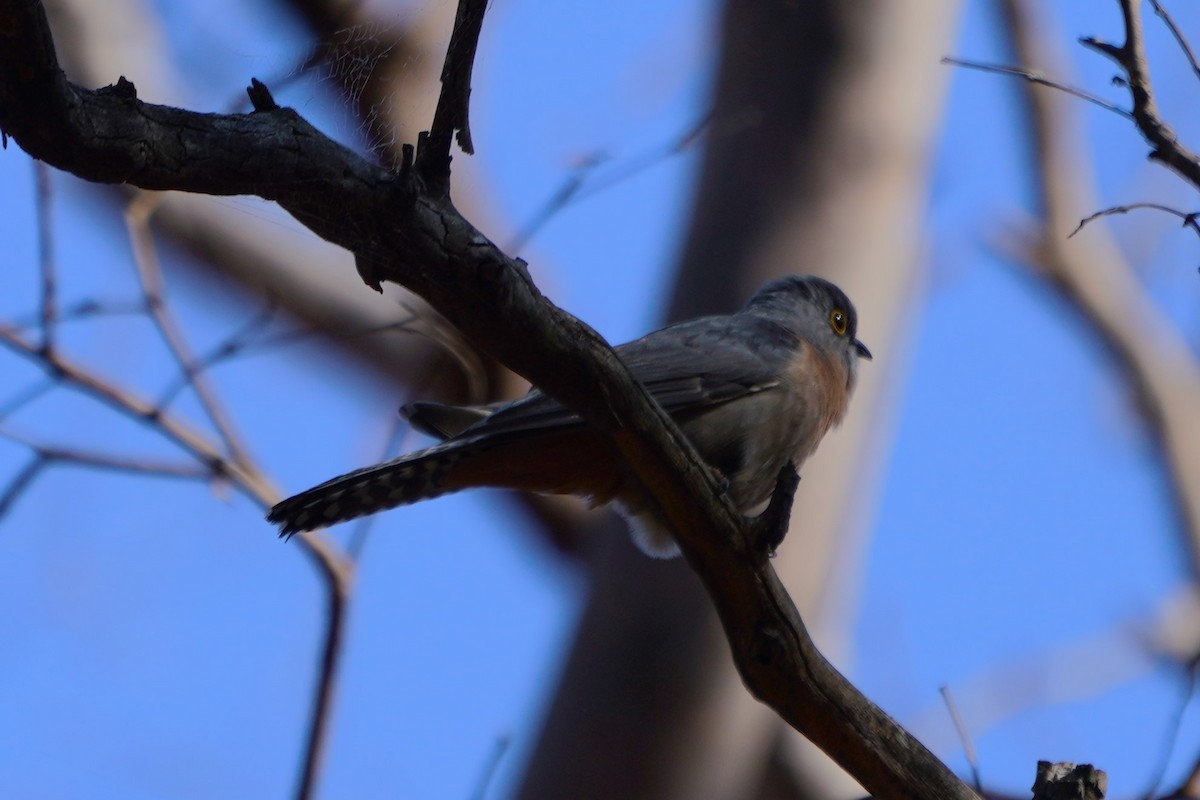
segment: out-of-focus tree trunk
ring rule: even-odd
[[[871,516],[877,463],[887,446],[890,411],[884,386],[898,378],[908,314],[921,282],[919,247],[930,149],[938,128],[946,72],[938,60],[949,50],[956,6],[953,0],[779,3],[732,0],[724,11],[721,63],[699,193],[680,264],[672,319],[732,308],[768,278],[790,273],[823,274],[843,286],[859,308],[860,334],[877,356],[861,370],[862,379],[845,427],[830,437],[804,469],[790,532],[776,565],[826,655],[845,666],[848,655],[848,591]],[[686,564],[649,562],[618,536],[606,536],[601,541],[587,609],[519,796],[526,798],[726,798],[825,796],[858,792],[844,775],[810,765],[806,746],[740,684],[709,602]]]

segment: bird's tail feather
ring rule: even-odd
[[[274,506],[268,514],[268,520],[281,526],[280,535],[284,536],[328,526],[395,507],[451,493],[465,487],[446,485],[443,476],[474,451],[473,443],[454,442],[442,444],[383,463],[345,474],[282,501]]]

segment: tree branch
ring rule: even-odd
[[[1119,47],[1091,36],[1081,38],[1080,43],[1114,60],[1124,71],[1133,102],[1132,116],[1139,130],[1152,148],[1149,158],[1165,164],[1200,189],[1200,158],[1179,141],[1173,129],[1162,120],[1153,92],[1142,32],[1140,0],[1119,0],[1124,22],[1125,43]]]
[[[1161,18],[1176,41],[1188,62],[1195,76],[1200,79],[1200,64],[1191,46],[1171,15],[1159,0],[1150,0],[1151,5],[1157,15]]]
[[[250,463],[247,452],[231,421],[218,401],[215,392],[186,344],[181,330],[165,299],[165,290],[163,277],[148,220],[156,208],[159,195],[151,193],[142,193],[127,206],[125,218],[141,290],[147,306],[147,312],[181,374],[184,384],[190,386],[198,402],[224,444],[232,461],[242,464]]]
[[[1014,66],[987,63],[951,57],[943,57],[942,63],[982,72],[1005,75],[1020,78],[1029,83],[1044,86],[1076,97],[1127,119],[1133,119],[1132,113],[1098,96],[1086,91],[1051,79],[1039,71],[1020,66]]]
[[[743,520],[717,492],[709,469],[596,333],[544,299],[521,262],[505,256],[456,211],[442,192],[427,190],[426,180],[449,180],[429,167],[392,175],[326,138],[291,109],[272,108],[259,96],[259,110],[247,115],[198,114],[139,102],[129,81],[95,92],[70,85],[58,68],[41,4],[33,0],[0,0],[0,125],[26,152],[89,180],[216,194],[254,194],[276,202],[316,233],[355,252],[367,282],[389,279],[420,294],[476,344],[577,411],[608,436],[674,528],[689,564],[697,571],[716,605],[741,674],[750,690],[842,764],[869,790],[881,797],[972,797],[976,796],[914,739],[854,689],[816,650],[786,592],[766,560],[754,557]]]
[[[1158,309],[1103,226],[1095,224],[1068,241],[1082,210],[1098,206],[1093,186],[1094,179],[1078,156],[1080,138],[1064,105],[1051,93],[1029,90],[1025,96],[1029,117],[1029,139],[1036,160],[1039,198],[1045,220],[1041,229],[1031,236],[1026,248],[1026,260],[1083,315],[1091,331],[1128,373],[1149,426],[1163,453],[1182,532],[1189,546],[1193,576],[1200,575],[1200,496],[1193,489],[1200,484],[1200,429],[1194,411],[1200,399],[1200,367],[1185,340]],[[1030,3],[1010,0],[1004,4],[1020,62],[1030,67],[1041,66],[1047,58],[1036,39]]]
[[[94,398],[135,421],[152,425],[154,429],[202,465],[208,477],[228,480],[265,511],[278,499],[278,494],[253,465],[228,459],[207,439],[161,409],[111,384],[53,351],[49,352],[25,339],[13,329],[0,324],[0,345],[28,359],[40,362],[53,377]],[[317,682],[317,692],[308,729],[302,774],[297,793],[301,799],[311,797],[331,714],[332,693],[345,621],[345,607],[352,582],[353,566],[325,534],[315,531],[301,534],[302,551],[314,564],[328,592],[329,612]],[[36,449],[35,456],[0,495],[1,518],[43,469],[65,453]],[[130,470],[130,462],[109,458],[106,463],[92,465]],[[69,459],[84,462],[83,456]]]
[[[473,65],[487,5],[486,0],[460,0],[450,42],[447,51],[441,77],[442,87],[434,117],[429,131],[430,145],[436,155],[448,157],[451,136],[456,132],[458,145],[466,154],[474,154],[474,149],[469,124],[469,103]]]

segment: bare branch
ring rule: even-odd
[[[1157,15],[1162,19],[1187,59],[1195,76],[1200,79],[1200,65],[1192,48],[1173,18],[1159,0],[1150,0],[1151,5]]]
[[[278,494],[253,466],[228,461],[219,450],[200,434],[155,406],[125,391],[57,353],[43,354],[40,349],[11,329],[0,323],[0,344],[14,352],[44,366],[51,375],[135,421],[141,423],[151,423],[156,431],[201,463],[207,466],[214,477],[228,478],[264,509],[269,508]]]
[[[324,752],[332,715],[333,690],[335,685],[346,620],[346,611],[351,589],[352,563],[335,550],[329,539],[316,531],[317,535],[309,537],[308,548],[326,576],[326,625],[318,674],[316,696],[311,710],[302,765],[295,796],[299,800],[310,800],[316,789],[316,780]]]
[[[510,252],[516,253],[523,249],[532,237],[560,212],[582,199],[596,195],[628,180],[671,157],[685,152],[698,141],[711,122],[712,113],[710,111],[682,134],[674,138],[664,146],[659,146],[617,165],[615,169],[598,178],[593,178],[606,158],[600,150],[581,158],[564,180],[533,217],[517,234],[507,247]]]
[[[268,342],[263,332],[275,316],[277,307],[269,296],[262,309],[241,326],[216,345],[210,352],[195,359],[192,363],[191,373],[197,375],[251,350],[256,343],[265,346],[269,344],[281,345],[288,342],[312,336],[314,332],[308,330],[291,332],[278,335]],[[188,374],[182,371],[176,381],[168,385],[159,398],[159,404],[164,407],[169,406],[177,394],[191,384]]]
[[[161,409],[142,400],[69,361],[57,353],[47,353],[24,339],[13,329],[0,324],[0,344],[18,354],[43,365],[51,375],[135,421],[151,425],[154,430],[197,460],[209,476],[228,480],[265,511],[278,499],[278,493],[253,465],[227,459],[215,445]],[[298,796],[308,798],[311,793],[331,715],[332,696],[345,622],[345,606],[352,583],[353,566],[331,540],[319,530],[299,535],[303,552],[316,567],[327,590],[328,614],[314,704],[309,727]],[[0,499],[0,517],[50,460],[39,454],[17,477]],[[113,466],[115,459],[107,458],[104,466]]]
[[[1133,119],[1131,112],[1084,90],[1057,82],[1045,77],[1041,72],[1020,67],[1011,66],[972,61],[949,57],[944,57],[941,62],[979,71],[1019,77],[1030,83],[1045,86],[1084,100],[1128,119]]]
[[[944,685],[939,688],[947,709],[964,750],[972,775],[972,784],[978,794],[984,795],[981,779],[977,754],[969,731],[959,712],[951,692],[948,686]]]
[[[393,419],[385,444],[374,463],[379,463],[391,457],[402,448],[413,430],[406,422],[401,414],[397,414]],[[346,545],[347,556],[354,562],[359,562],[369,534],[375,523],[379,518],[378,514],[361,518],[355,522],[352,533]]]
[[[433,149],[430,155],[439,158],[449,156],[450,137],[456,133],[459,146],[467,154],[474,154],[474,149],[469,127],[469,103],[473,65],[487,5],[486,0],[459,0],[456,17],[441,76],[442,88],[429,133],[429,144]]]
[[[1181,734],[1184,716],[1191,701],[1196,687],[1196,665],[1193,658],[1193,663],[1188,665],[1184,688],[1169,725],[1167,742],[1160,757],[1160,761],[1151,781],[1143,795],[1143,800],[1150,800],[1155,797],[1169,767]],[[1191,781],[1189,777],[1171,797],[1187,797],[1183,794]]]
[[[0,519],[4,518],[24,492],[31,485],[34,480],[49,463],[39,455],[35,455],[13,478],[0,495]]]
[[[489,787],[504,756],[510,747],[511,741],[509,736],[505,735],[498,738],[481,775],[473,796],[473,800],[486,800]]]
[[[1184,227],[1189,227],[1200,236],[1200,223],[1198,219],[1200,212],[1183,212],[1179,210],[1162,204],[1145,202],[1111,207],[1094,213],[1082,219],[1074,230],[1067,237],[1072,238],[1082,230],[1087,225],[1103,217],[1126,214],[1134,210],[1143,209],[1155,210],[1170,214],[1181,219]]]
[[[1152,147],[1149,157],[1160,162],[1174,170],[1200,189],[1200,158],[1179,141],[1173,129],[1162,120],[1153,92],[1142,31],[1140,0],[1119,0],[1124,20],[1125,42],[1121,47],[1090,37],[1084,37],[1080,40],[1082,44],[1114,60],[1124,71],[1133,102],[1132,117],[1143,136]]]
[[[127,206],[125,217],[140,285],[149,315],[177,366],[234,461],[241,464],[248,463],[249,458],[232,422],[221,407],[212,388],[202,370],[198,369],[184,336],[165,298],[163,278],[148,220],[157,205],[157,195],[143,191]]]
[[[36,456],[49,464],[59,462],[112,471],[152,476],[198,480],[204,480],[213,478],[212,471],[196,465],[117,456],[109,454],[86,451],[75,448],[40,443],[8,430],[0,430],[0,436],[28,447]]]

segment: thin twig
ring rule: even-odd
[[[125,391],[57,353],[47,355],[12,329],[0,324],[0,344],[14,352],[44,366],[50,375],[140,423],[151,423],[158,432],[201,463],[207,465],[215,476],[228,478],[236,483],[265,510],[271,506],[278,494],[258,471],[250,466],[229,460],[201,434],[157,407]]]
[[[1200,223],[1198,219],[1200,212],[1184,212],[1171,207],[1156,203],[1144,202],[1111,207],[1094,213],[1081,220],[1076,228],[1067,237],[1072,238],[1087,225],[1103,217],[1126,214],[1134,210],[1143,209],[1149,209],[1168,213],[1181,219],[1183,226],[1191,228],[1200,236]]]
[[[51,352],[54,346],[57,309],[57,283],[55,263],[52,208],[51,183],[49,166],[40,160],[35,163],[36,185],[36,202],[38,221],[39,260],[41,277],[41,298],[39,310],[39,319],[42,339],[41,348],[46,352]]]
[[[1200,63],[1186,38],[1172,17],[1159,0],[1150,0],[1151,5],[1155,12],[1164,22],[1187,59],[1192,70],[1196,77],[1200,79]]]
[[[222,363],[250,350],[256,342],[265,339],[262,332],[274,318],[277,307],[269,296],[264,308],[219,343],[207,354],[193,360],[191,374],[196,376]],[[168,385],[159,397],[158,403],[164,407],[169,406],[180,391],[192,384],[190,377],[181,372],[175,381]],[[313,333],[306,330],[290,333],[297,338]],[[287,341],[281,337],[279,341]]]
[[[617,165],[615,169],[602,175],[582,188],[574,200],[579,201],[601,193],[627,180],[660,163],[665,159],[685,152],[699,141],[712,122],[714,113],[710,110],[701,116],[697,121],[667,143]],[[714,138],[720,138],[720,133]]]
[[[468,343],[457,329],[435,310],[431,308],[424,314],[411,304],[402,302],[401,306],[410,314],[408,318],[394,324],[394,328],[416,335],[420,335],[442,348],[459,367],[466,385],[469,402],[483,402],[489,395],[489,380],[487,370],[479,352]]]
[[[145,301],[137,302],[105,304],[93,299],[85,299],[57,310],[55,321],[56,329],[69,322],[74,322],[104,316],[144,316],[146,312]],[[14,316],[10,321],[10,325],[18,330],[40,329],[42,325],[42,317],[39,309],[32,314]]]
[[[601,153],[592,153],[580,160],[531,220],[521,230],[507,248],[509,253],[516,254],[527,244],[530,239],[558,214],[573,204],[603,192],[636,176],[671,157],[686,152],[689,147],[697,142],[711,121],[712,116],[710,111],[682,134],[676,137],[665,145],[661,145],[616,165],[616,167],[597,178],[593,179],[605,159]]]
[[[51,375],[114,409],[134,421],[151,424],[154,430],[197,460],[212,476],[226,478],[264,511],[277,501],[278,493],[253,465],[228,459],[206,438],[161,409],[113,385],[56,353],[46,354],[12,329],[0,324],[0,344],[18,354],[43,365]],[[302,551],[316,567],[327,590],[329,615],[325,634],[314,702],[303,760],[302,781],[297,794],[303,799],[311,796],[331,715],[333,690],[345,621],[345,605],[352,586],[353,566],[332,540],[321,531],[310,531],[295,537],[302,543]],[[48,462],[39,456],[21,473],[0,502],[0,514]]]
[[[40,443],[14,432],[0,429],[0,436],[27,447],[39,457],[49,463],[66,463],[112,471],[184,479],[211,479],[212,471],[197,465],[144,459],[138,459],[86,451],[75,448]]]
[[[47,460],[36,454],[14,477],[0,496],[0,519],[3,519],[26,489],[30,486],[32,482],[47,465]]]
[[[1170,765],[1172,755],[1177,747],[1185,713],[1195,691],[1196,685],[1196,663],[1187,665],[1187,676],[1183,694],[1172,718],[1167,739],[1167,744],[1160,758],[1160,762],[1154,774],[1154,779],[1142,796],[1142,800],[1152,800],[1157,794],[1158,788],[1161,784]],[[1180,793],[1191,783],[1191,777],[1180,788]]]
[[[146,302],[148,312],[168,349],[225,446],[232,461],[243,465],[249,463],[249,458],[231,422],[222,409],[209,383],[197,369],[182,332],[168,306],[165,298],[162,273],[148,220],[157,205],[159,196],[155,193],[141,192],[127,207],[125,216],[140,283]]]
[[[84,320],[98,317],[140,315],[145,313],[145,303],[123,302],[104,303],[93,299],[85,299],[66,307],[61,311],[58,319],[60,323]]]
[[[317,691],[307,732],[304,758],[295,796],[298,800],[310,800],[314,794],[332,713],[333,691],[335,687],[351,585],[350,579],[352,566],[345,558],[339,555],[340,569],[336,571],[331,569],[326,570],[327,602],[327,621],[318,676]],[[320,555],[311,542],[319,542],[331,548],[329,554],[333,553],[332,546],[327,537],[323,536],[311,538],[309,548],[315,557]],[[339,562],[322,557],[318,562],[323,570]]]
[[[571,204],[582,188],[589,173],[601,163],[602,157],[598,154],[591,154],[577,163],[545,202],[542,207],[508,244],[506,251],[514,255],[519,254],[533,237],[551,220]]]
[[[379,515],[371,515],[360,519],[356,522],[346,546],[346,552],[349,559],[356,563],[360,561],[362,552],[368,535]],[[395,414],[384,446],[379,461],[385,460],[401,449],[411,434],[413,429],[405,424],[405,421],[400,414]]]
[[[984,792],[982,785],[977,754],[970,734],[958,710],[948,685],[942,685],[940,689],[947,711],[951,718],[962,745],[972,773],[972,782],[976,792],[982,796]]]
[[[49,378],[44,378],[23,391],[17,393],[0,407],[0,423],[56,386],[56,382]]]
[[[942,63],[953,65],[984,72],[1008,75],[1021,78],[1028,82],[1057,90],[1084,100],[1128,119],[1134,119],[1131,112],[1084,90],[1062,84],[1047,78],[1040,72],[1020,67],[965,60],[952,57],[943,57]]]
[[[496,741],[489,758],[484,767],[475,791],[472,796],[473,800],[485,800],[489,789],[504,755],[508,750],[511,744],[511,738],[507,735],[501,735]]]

